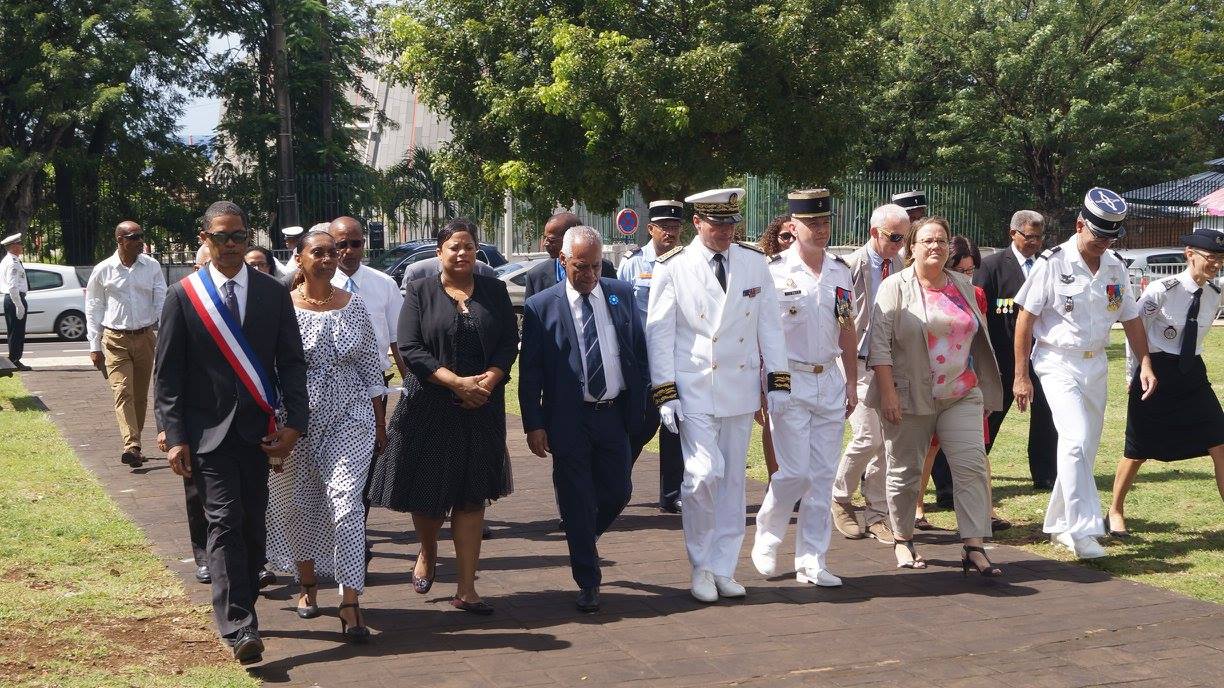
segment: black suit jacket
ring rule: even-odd
[[[525,431],[545,429],[552,447],[562,448],[577,440],[580,421],[578,414],[583,402],[584,376],[579,338],[570,307],[564,283],[558,283],[527,300],[524,305],[522,357],[520,363],[520,408]],[[616,279],[602,278],[600,282],[617,337],[621,370],[626,388],[621,397],[621,408],[627,432],[631,435],[639,430],[644,421],[646,396],[649,380],[644,328],[634,298],[632,284]]]
[[[986,298],[986,318],[989,337],[995,352],[1005,387],[1010,389],[1014,373],[1014,336],[1018,307],[1002,300],[1013,299],[1025,281],[1024,273],[1010,247],[983,258],[981,266],[974,274],[974,284],[982,288]]]
[[[535,266],[525,274],[525,290],[524,299],[528,299],[535,294],[543,291],[558,283],[557,276],[557,259],[548,259]],[[609,260],[602,259],[601,278],[617,279],[616,269]]]
[[[441,366],[455,371],[456,360],[454,346],[456,322],[456,304],[445,292],[438,275],[411,281],[407,287],[398,325],[397,340],[400,352],[407,366],[424,385]],[[474,290],[467,303],[469,312],[475,317],[487,367],[497,367],[506,373],[505,384],[518,353],[518,331],[517,320],[505,284],[498,278],[474,275]]]
[[[156,353],[155,414],[159,426],[165,431],[167,445],[188,444],[193,453],[212,451],[226,435],[235,435],[246,444],[258,444],[267,433],[268,418],[234,372],[188,300],[181,281],[169,287],[161,318]],[[300,333],[290,294],[275,278],[243,266],[248,275],[248,291],[242,332],[279,393],[286,416],[286,425],[305,433],[308,426],[309,402],[306,385],[306,365]]]

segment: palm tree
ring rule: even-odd
[[[387,195],[385,206],[390,216],[395,217],[401,212],[409,225],[416,226],[426,225],[434,235],[444,222],[455,217],[455,202],[446,196],[444,175],[435,166],[435,157],[428,148],[414,148],[407,152],[403,160],[385,171]]]

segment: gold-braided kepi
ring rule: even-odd
[[[793,191],[788,194],[788,210],[792,217],[807,218],[828,217],[832,215],[831,198],[828,189],[818,188]]]

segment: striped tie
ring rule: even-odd
[[[581,301],[583,352],[587,372],[586,377],[587,393],[596,401],[601,400],[606,391],[606,383],[601,352],[593,310],[589,294],[583,294]]]

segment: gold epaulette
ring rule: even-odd
[[[759,245],[745,241],[737,241],[736,243],[740,246],[747,249],[763,254],[765,253],[764,249],[759,246]]]
[[[684,246],[680,245],[661,255],[656,257],[656,262],[665,263],[673,257],[684,250]]]

